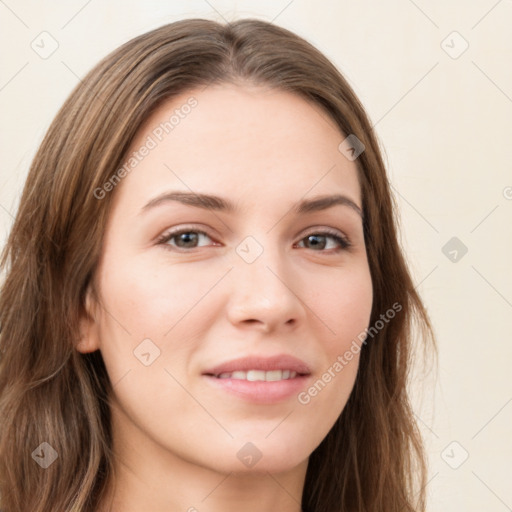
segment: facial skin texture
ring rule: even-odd
[[[298,401],[297,394],[273,404],[255,404],[209,385],[202,372],[216,365],[247,355],[270,356],[286,353],[304,360],[312,370],[303,390],[314,384],[369,324],[372,301],[372,287],[360,215],[347,205],[336,205],[323,211],[295,214],[292,204],[321,195],[344,194],[361,207],[362,202],[355,164],[337,150],[344,137],[324,111],[293,94],[256,86],[223,84],[190,91],[159,107],[140,131],[129,153],[141,147],[155,128],[191,97],[197,99],[196,105],[117,186],[100,259],[95,281],[101,304],[88,297],[89,319],[83,318],[81,340],[77,348],[83,353],[100,349],[114,387],[112,401],[114,449],[119,460],[114,512],[146,511],[299,511],[308,459],[343,410],[357,376],[358,354],[306,406]],[[215,194],[235,203],[236,212],[213,211],[169,200],[140,213],[148,201],[168,191]],[[180,236],[160,245],[156,240],[174,228],[205,231],[208,236],[200,235],[196,247],[179,249]],[[254,262],[248,264],[235,249],[247,237],[253,237],[264,251]],[[146,367],[133,353],[147,337],[160,349],[160,355]],[[334,238],[319,239],[328,245],[310,243],[308,236],[329,228],[350,239],[351,248],[342,250]],[[242,463],[236,453],[250,441],[263,456],[251,469]]]

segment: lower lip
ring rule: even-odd
[[[223,378],[223,379],[207,375],[203,375],[211,385],[226,392],[231,393],[246,401],[261,404],[268,404],[277,403],[288,399],[292,396],[297,395],[305,388],[309,375],[297,376],[294,378],[277,381],[251,381],[240,379]]]

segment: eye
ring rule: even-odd
[[[200,241],[207,239],[212,240],[205,231],[184,228],[182,229],[167,233],[158,239],[158,244],[167,245],[177,249],[192,249],[206,245],[212,245],[208,244],[200,245]]]
[[[324,230],[325,231],[310,233],[299,242],[299,246],[314,250],[318,252],[325,252],[334,249],[333,253],[341,250],[348,249],[351,245],[349,241],[338,233],[334,231]]]
[[[219,245],[205,232],[201,230],[190,228],[182,228],[164,234],[158,239],[157,243],[172,249],[181,250],[193,249],[213,245]],[[317,252],[337,252],[348,248],[352,245],[348,240],[336,231],[324,230],[323,231],[313,232],[307,235],[295,245],[301,248],[311,249]],[[209,240],[214,243],[208,243]]]

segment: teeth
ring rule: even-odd
[[[229,378],[238,380],[259,381],[276,381],[296,378],[297,372],[288,370],[274,370],[270,371],[254,370],[250,370],[248,371],[235,371],[231,373],[222,373],[216,378],[225,379]]]
[[[246,375],[246,380],[251,381],[257,381],[257,380],[261,381],[266,380],[266,372],[258,370],[249,370]],[[239,378],[243,379],[244,377],[243,376],[245,372],[234,372],[234,374],[238,374]]]
[[[264,377],[265,381],[278,381],[283,379],[283,372],[280,370],[275,370],[273,371],[269,371],[265,372]]]

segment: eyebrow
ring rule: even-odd
[[[221,211],[229,213],[235,212],[236,208],[234,203],[228,200],[215,195],[194,193],[179,191],[171,191],[162,194],[150,200],[142,209],[140,213],[145,212],[157,206],[170,202],[178,202],[190,206],[216,211]],[[309,199],[303,199],[291,207],[296,214],[302,214],[320,211],[339,205],[347,206],[352,209],[363,218],[363,214],[361,208],[351,199],[345,195],[337,194],[333,195],[324,195]]]

